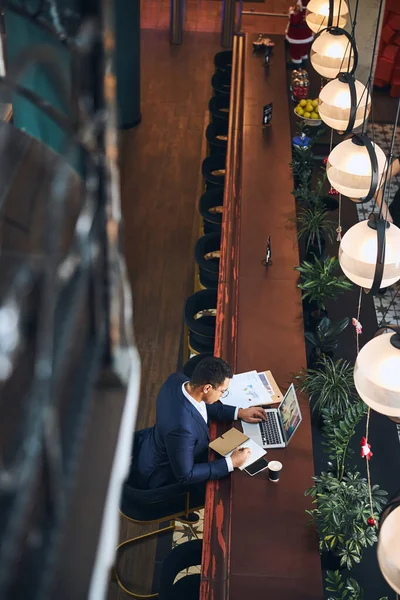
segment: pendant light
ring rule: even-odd
[[[400,279],[400,229],[396,226],[376,217],[373,213],[368,219],[360,222],[350,228],[342,238],[339,249],[339,263],[344,273],[352,282],[361,287],[370,290],[373,295],[378,292],[380,288],[384,288],[394,284]]]
[[[341,28],[345,27],[348,17],[349,12],[347,4],[344,0],[310,0],[306,9],[306,21],[309,28],[315,33],[317,33],[323,29],[333,24]],[[332,15],[331,22],[329,20],[330,14]],[[332,9],[330,12],[330,5]]]
[[[371,108],[371,98],[365,85],[355,79],[353,73],[340,73],[335,79],[327,83],[322,89],[319,95],[319,114],[324,123],[344,135],[348,134],[355,128],[359,127],[369,115]]]
[[[385,155],[381,148],[376,144],[370,140],[366,134],[355,134],[352,138],[339,143],[331,152],[328,157],[326,169],[328,179],[332,186],[340,193],[350,198],[363,198],[363,203],[372,198],[378,188],[383,182],[382,177],[385,171],[387,163]]]
[[[357,66],[358,58],[358,52],[354,40],[350,34],[342,28],[332,26],[323,30],[317,34],[312,44],[310,54],[310,59],[313,67],[321,76],[329,79],[333,79],[341,72],[354,72]]]
[[[400,592],[400,546],[398,542],[400,535],[400,493],[398,492],[393,499],[390,500],[384,509],[380,518],[377,553],[378,563],[381,571],[388,584],[394,590],[399,594]]]
[[[354,369],[354,381],[357,392],[363,401],[375,411],[391,417],[400,417],[400,327],[389,325],[384,325],[369,342],[364,345],[357,357]],[[387,329],[391,329],[391,333],[382,333]]]

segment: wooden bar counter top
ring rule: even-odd
[[[252,49],[253,36],[238,33],[234,40],[234,52],[225,197],[222,237],[215,354],[224,357],[237,372],[270,369],[283,393],[288,388],[293,374],[306,365],[301,296],[297,286],[298,274],[293,268],[300,263],[294,225],[289,221],[295,217],[295,203],[292,194],[293,184],[289,163],[291,159],[291,143],[283,36],[270,36],[276,43],[268,70],[264,68],[263,54],[254,56]],[[322,584],[316,530],[309,526],[305,509],[311,506],[309,498],[304,497],[304,490],[312,485],[313,459],[309,407],[306,399],[300,399],[303,421],[287,448],[268,451],[267,460],[279,459],[283,464],[280,480],[276,485],[268,480],[268,470],[253,477],[237,470],[228,478],[207,484],[200,600],[318,600],[322,598]],[[262,131],[263,105],[273,101],[272,126]],[[272,266],[262,266],[268,234],[271,236]],[[215,437],[227,427],[211,427],[211,438]]]

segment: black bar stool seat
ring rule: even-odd
[[[196,244],[194,252],[196,262],[199,267],[199,277],[202,287],[215,289],[218,287],[219,265],[220,256],[219,255],[221,238],[220,233],[211,233],[200,237]]]
[[[230,49],[225,51],[222,51],[217,53],[214,57],[214,65],[216,70],[225,71],[231,72],[232,68],[233,57],[233,53]]]
[[[200,197],[199,204],[199,211],[203,219],[203,225],[204,233],[221,232],[223,199],[224,193],[224,189],[220,187],[207,191]]]
[[[229,122],[229,117],[230,99],[229,95],[219,94],[211,98],[209,102],[209,109],[211,120],[215,127],[218,134],[227,134],[228,130]]]
[[[208,143],[210,154],[211,155],[224,153],[226,156],[227,148],[227,142],[228,138],[227,134],[218,134],[216,128],[214,124],[210,123],[206,130],[206,138]]]
[[[214,189],[219,187],[223,187],[225,182],[226,162],[226,154],[222,153],[220,154],[214,154],[210,156],[203,160],[202,167],[202,174],[205,180],[206,188],[207,190]]]
[[[184,315],[185,322],[189,330],[189,347],[194,353],[212,352],[214,347],[216,320],[217,294],[217,290],[206,289],[196,292],[188,297],[185,304]]]
[[[230,95],[231,87],[231,78],[230,73],[222,71],[218,71],[212,76],[211,83],[212,87],[214,91],[215,95]]]

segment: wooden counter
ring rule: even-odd
[[[297,241],[291,221],[295,215],[295,203],[291,193],[293,185],[289,164],[291,160],[291,141],[287,97],[284,40],[282,36],[273,36],[276,43],[269,70],[264,72],[263,55],[255,56],[252,52],[252,38],[241,35],[235,38],[229,138],[218,302],[216,352],[232,364],[235,372],[270,369],[282,390],[286,391],[293,374],[306,364],[300,291],[297,287],[298,276],[293,267],[299,264]],[[236,470],[230,478],[208,484],[204,526],[201,600],[316,600],[322,598],[322,585],[316,531],[309,525],[305,509],[310,507],[310,499],[304,497],[304,490],[312,484],[313,466],[311,432],[308,402],[301,399],[303,421],[287,449],[268,451],[268,459],[279,459],[284,465],[280,481],[277,485],[268,481],[267,471],[253,478]],[[273,101],[272,127],[263,133],[261,126],[263,105]],[[268,234],[271,238],[273,265],[267,268],[262,266]],[[221,430],[213,426],[212,438]]]

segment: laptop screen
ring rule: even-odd
[[[284,435],[286,439],[286,443],[288,443],[302,420],[302,417],[295,390],[294,385],[291,384],[282,401],[279,407],[279,412]]]

